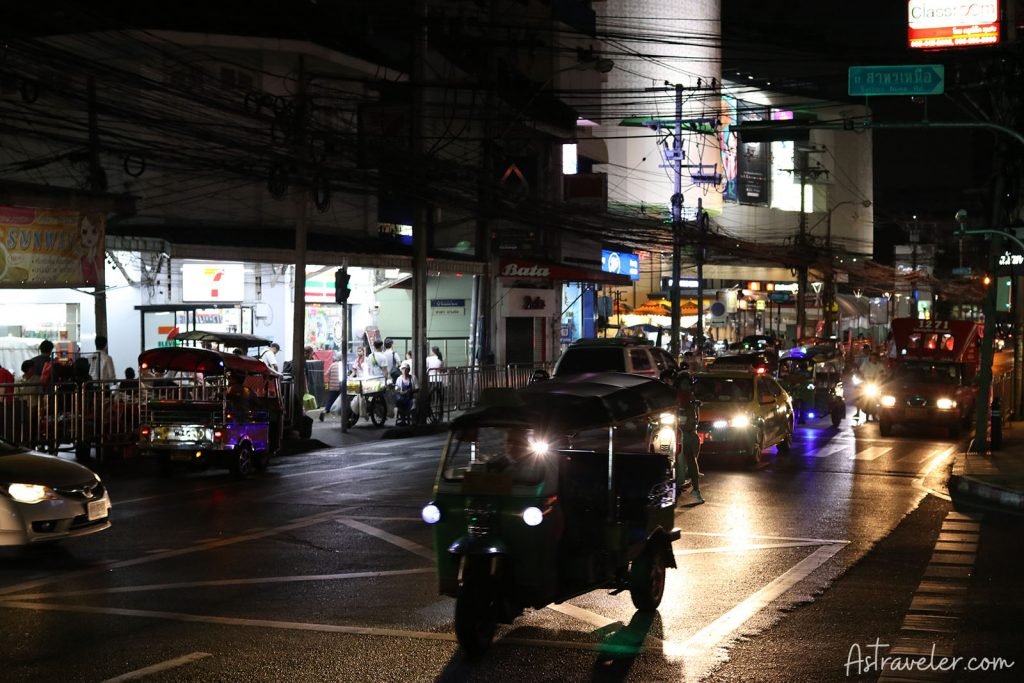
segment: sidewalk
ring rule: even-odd
[[[987,510],[1020,515],[1024,515],[1024,421],[1004,425],[1002,448],[997,451],[990,451],[983,454],[967,453],[962,449],[957,453],[947,486],[955,507],[968,510]]]
[[[317,449],[349,446],[389,439],[398,439],[446,432],[448,427],[446,423],[408,427],[396,427],[393,418],[378,428],[364,418],[344,434],[341,429],[340,419],[334,415],[327,415],[322,423],[319,419],[320,409],[307,412],[313,420],[312,436],[307,440],[289,440],[285,447],[287,453],[299,453]]]

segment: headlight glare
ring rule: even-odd
[[[676,415],[670,412],[666,412],[659,415],[659,420],[660,424],[665,425],[672,425],[676,423]]]
[[[57,495],[48,487],[42,485],[32,484],[13,483],[8,486],[8,494],[15,500],[22,503],[33,504],[49,499],[56,499]]]
[[[542,523],[543,519],[543,513],[539,508],[531,506],[525,509],[522,514],[523,521],[527,526],[534,527]]]
[[[869,398],[874,398],[880,395],[880,390],[879,386],[876,383],[870,382],[865,385],[863,392],[865,396]]]
[[[936,401],[936,407],[941,410],[949,410],[953,409],[957,407],[957,401],[944,397],[940,398]]]
[[[431,525],[440,521],[441,517],[441,511],[435,504],[430,503],[423,507],[421,513],[421,517],[426,524]]]
[[[746,415],[737,415],[730,421],[730,425],[735,428],[747,428],[750,424],[750,418]]]
[[[893,407],[896,402],[896,398],[891,395],[886,395],[881,398],[881,405],[884,407]]]
[[[544,455],[548,453],[550,447],[547,441],[537,440],[530,442],[530,448],[531,452],[537,455]]]
[[[729,424],[727,420],[721,419],[720,420],[716,420],[712,423],[712,427],[716,429],[722,429],[726,428]]]

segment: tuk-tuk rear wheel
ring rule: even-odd
[[[640,611],[652,611],[658,609],[664,593],[666,566],[662,552],[649,542],[644,551],[630,564],[629,577],[630,594],[634,606]]]
[[[495,635],[497,624],[497,604],[490,575],[490,557],[467,557],[463,573],[463,582],[456,599],[455,612],[455,630],[458,642],[468,657],[477,657],[489,648]]]

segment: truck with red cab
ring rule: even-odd
[[[902,318],[892,320],[892,342],[889,377],[881,388],[878,408],[879,430],[882,437],[889,436],[896,425],[928,424],[945,427],[951,437],[959,437],[974,415],[978,394],[976,379],[980,368],[981,324],[963,320],[925,320]]]

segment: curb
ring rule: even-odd
[[[1010,489],[987,483],[968,477],[952,474],[949,479],[947,487],[954,504],[961,503],[968,506],[977,507],[1024,516],[1024,492]]]

